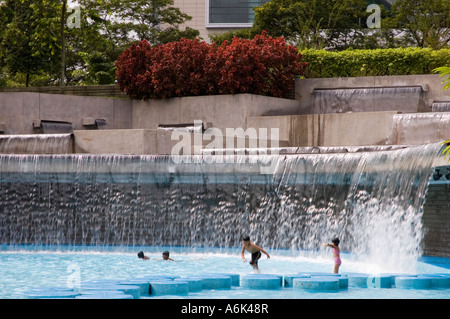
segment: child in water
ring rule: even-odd
[[[168,260],[173,261],[173,259],[169,257],[169,251],[164,251],[162,254],[163,261],[164,260]]]
[[[251,253],[252,258],[250,262],[250,265],[258,272],[259,272],[258,263],[258,261],[261,257],[261,252],[262,252],[267,255],[267,258],[270,259],[270,257],[268,253],[263,249],[256,245],[250,242],[250,240],[249,236],[247,236],[243,238],[243,247],[241,252],[241,256],[244,262],[248,261],[244,258],[244,254],[245,250],[246,250]]]
[[[339,271],[339,268],[341,264],[340,253],[339,245],[340,241],[339,238],[335,238],[333,239],[332,240],[332,244],[323,244],[323,246],[327,246],[328,247],[333,248],[333,254],[335,263],[334,268],[334,273],[336,273],[336,275]]]
[[[139,251],[141,252],[137,252],[139,253],[137,254],[139,259],[147,260],[150,258],[146,256],[145,256],[143,251]]]

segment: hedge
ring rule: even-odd
[[[308,65],[305,73],[305,77],[312,78],[321,78],[344,77],[399,75],[431,74],[434,69],[444,66],[450,66],[450,48],[435,50],[427,48],[396,48],[394,49],[356,50],[351,49],[337,52],[322,50],[302,50],[303,59]]]

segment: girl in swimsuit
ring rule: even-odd
[[[336,273],[336,275],[339,271],[339,268],[341,264],[340,253],[339,245],[340,241],[337,237],[332,240],[332,244],[323,244],[323,246],[327,246],[328,247],[333,248],[333,254],[335,263],[334,268],[334,273]]]

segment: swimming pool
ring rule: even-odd
[[[207,274],[239,274],[240,284],[224,289],[202,289],[184,294],[150,295],[139,297],[150,299],[289,299],[450,299],[450,288],[405,289],[395,288],[364,288],[349,285],[348,288],[329,291],[312,291],[282,286],[278,289],[251,289],[242,285],[243,278],[254,273],[248,263],[241,262],[240,249],[206,249],[154,247],[143,247],[148,260],[142,260],[137,257],[137,251],[143,249],[120,247],[103,249],[82,247],[60,248],[56,249],[20,247],[9,248],[5,246],[0,251],[0,299],[18,299],[27,298],[27,292],[34,288],[43,287],[68,287],[95,280],[126,280],[154,276],[171,276],[175,278],[197,277]],[[333,265],[331,257],[313,255],[299,251],[275,250],[269,252],[271,256],[270,260],[263,257],[260,261],[261,274],[270,274],[282,277],[292,274],[318,272],[331,274]],[[344,254],[341,274],[363,273],[368,274],[388,273],[392,270],[357,260],[352,256]],[[446,258],[435,259],[431,258],[423,258],[416,263],[414,275],[421,274],[450,274],[450,261]],[[161,252],[170,248],[172,261],[162,261]]]

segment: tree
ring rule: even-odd
[[[183,12],[179,9],[173,6],[173,0],[109,0],[110,6],[112,13],[113,11],[111,22],[110,31],[120,34],[131,42],[134,40],[146,40],[153,44],[160,44],[185,38],[193,39],[199,35],[199,31],[189,28],[184,31],[179,30],[179,25],[193,18]]]
[[[300,48],[312,48],[319,49],[328,47],[347,46],[345,43],[351,40],[355,35],[356,30],[360,27],[362,19],[367,15],[366,10],[367,5],[365,0],[273,0],[259,7],[255,8],[255,21],[253,27],[258,33],[263,30],[267,30],[271,36],[282,36],[288,40],[297,42]]]
[[[53,73],[57,64],[54,58],[60,54],[58,47],[58,37],[55,32],[57,23],[59,19],[55,18],[57,11],[55,6],[49,1],[41,1],[40,6],[48,5],[45,10],[39,10],[39,4],[31,0],[22,0],[18,1],[10,0],[6,0],[0,8],[1,35],[0,57],[4,66],[14,75],[20,73],[26,74],[26,86],[28,86],[31,74],[36,73],[41,71],[49,73]],[[36,18],[37,11],[39,11],[39,19]]]
[[[177,40],[182,37],[193,38],[199,34],[197,30],[189,29],[178,31],[178,25],[191,18],[172,6],[172,0],[154,0],[150,1],[136,0],[119,1],[115,0],[77,0],[76,3],[80,5],[80,27],[70,28],[67,24],[67,19],[71,14],[67,7],[69,1],[39,0],[0,0],[0,66],[8,75],[20,77],[21,74],[26,74],[26,83],[28,87],[33,75],[46,78],[45,84],[113,84],[115,79],[115,60],[134,41],[147,37],[154,44],[167,41]]]
[[[387,21],[391,28],[403,30],[405,34],[402,40],[408,45],[412,45],[422,47],[429,47],[436,49],[447,47],[450,43],[450,5],[448,0],[397,0],[392,7],[392,17]]]

